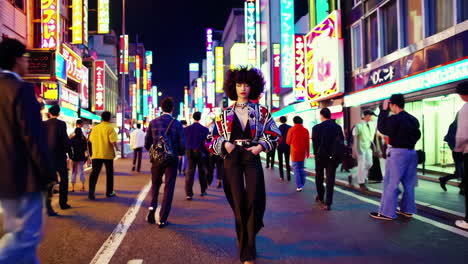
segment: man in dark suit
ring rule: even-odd
[[[69,183],[67,164],[67,156],[71,151],[71,144],[67,133],[66,122],[57,119],[60,113],[60,108],[58,105],[54,105],[49,108],[49,120],[45,121],[44,124],[46,130],[47,140],[53,163],[56,170],[60,177],[59,194],[59,205],[62,210],[70,209],[71,207],[68,203],[68,181]],[[50,196],[46,203],[48,210],[52,209],[50,203]],[[48,211],[53,215],[53,211]]]
[[[291,173],[290,162],[290,147],[286,142],[287,135],[289,130],[291,126],[286,124],[287,120],[286,116],[281,116],[280,118],[280,122],[282,123],[279,127],[280,130],[283,137],[283,139],[280,143],[277,148],[278,150],[279,170],[280,174],[280,181],[282,182],[284,181],[283,162],[283,158],[284,156],[286,166],[287,178],[288,182],[289,181],[291,180],[290,171]]]
[[[318,194],[316,197],[316,202],[321,202],[325,204],[323,208],[324,210],[329,211],[333,200],[333,195],[335,182],[336,170],[337,167],[341,161],[340,159],[344,153],[344,137],[342,129],[334,120],[331,120],[331,111],[327,108],[323,108],[320,112],[321,123],[313,127],[312,137],[316,166],[316,186]],[[324,170],[326,170],[326,198],[325,195],[325,189],[323,185],[324,181]]]
[[[20,78],[28,71],[28,57],[25,46],[17,40],[11,39],[4,39],[0,44],[0,117],[2,121],[0,141],[0,206],[3,210],[3,235],[0,240],[0,263],[39,263],[36,252],[41,236],[43,199],[42,192],[55,180],[55,176],[50,159],[45,141],[45,135],[40,113],[40,106],[34,95],[34,89],[32,85],[25,82]]]

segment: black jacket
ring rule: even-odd
[[[57,170],[67,168],[67,154],[71,155],[71,144],[68,135],[67,136],[66,123],[62,121],[55,118],[52,118],[44,122],[44,124],[46,131],[47,141],[51,155],[52,160],[54,165]]]
[[[340,126],[333,120],[327,120],[314,126],[312,132],[312,137],[314,152],[314,156],[321,158],[328,158],[332,156],[341,156],[345,153],[335,153],[338,151],[343,151],[345,150],[338,147],[341,146],[344,141],[344,137],[341,126]]]
[[[55,171],[53,171],[46,143],[45,135],[40,113],[40,106],[35,97],[33,86],[18,79],[13,75],[0,72],[0,119],[3,123],[0,127],[0,198],[17,198],[28,192],[34,192],[43,190],[47,184],[56,179]]]
[[[71,140],[71,160],[75,161],[76,162],[82,161],[86,161],[86,156],[87,146],[88,142],[84,136],[78,137],[80,136],[74,136]]]
[[[164,135],[166,129],[170,123],[173,118],[167,114],[164,115],[152,120],[149,125],[146,135],[145,140],[145,146],[146,150],[149,150],[152,144],[156,144],[160,136]],[[167,134],[167,137],[171,146],[171,150],[173,151],[174,155],[181,156],[185,155],[185,139],[184,130],[182,125],[178,120],[174,120]]]
[[[286,143],[286,140],[288,132],[291,127],[292,126],[285,124],[283,124],[279,126],[279,130],[281,131],[282,138],[281,142],[278,146],[278,150],[281,151],[286,151],[290,150],[290,146]]]

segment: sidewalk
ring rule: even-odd
[[[441,188],[438,182],[432,181],[435,176],[429,176],[427,173],[423,176],[418,174],[418,185],[415,191],[416,197],[416,201],[418,209],[428,213],[437,215],[437,216],[453,220],[454,219],[458,219],[465,216],[464,197],[458,193],[459,190],[457,182],[452,182],[452,184],[447,184],[447,192],[444,192]],[[364,191],[358,188],[356,178],[353,178],[353,183],[356,186],[350,186],[348,182],[348,175],[356,175],[356,168],[347,173],[348,172],[340,172],[341,165],[337,168],[336,180],[336,184],[340,186],[352,189],[366,195],[380,198],[383,187],[383,183],[368,184],[370,191]],[[306,160],[305,165],[306,171],[308,175],[315,176],[315,160],[312,158]],[[276,160],[276,164],[275,169],[279,168]],[[265,160],[265,154],[261,157]]]

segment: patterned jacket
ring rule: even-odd
[[[270,151],[273,147],[273,143],[278,141],[281,137],[281,133],[266,107],[255,103],[249,102],[247,106],[248,108],[248,118],[252,135],[253,141],[255,143],[261,144],[264,148],[266,152]],[[207,142],[207,147],[210,152],[225,158],[227,153],[223,146],[225,141],[229,141],[231,135],[235,112],[234,104],[224,110],[222,114],[216,117],[216,129],[213,129],[213,133],[209,136],[210,142]]]

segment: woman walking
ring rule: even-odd
[[[87,148],[87,141],[85,136],[84,136],[81,128],[76,128],[73,136],[71,140],[72,148],[72,158],[71,156],[72,164],[72,176],[71,180],[72,186],[72,192],[76,191],[75,190],[75,185],[78,172],[80,175],[80,179],[82,184],[81,191],[85,191],[84,185],[85,181],[84,164],[88,157]]]
[[[259,154],[263,151],[267,152],[273,149],[274,143],[279,140],[281,134],[266,107],[254,102],[258,100],[264,88],[265,83],[262,73],[256,69],[242,68],[228,71],[224,89],[228,97],[236,103],[225,109],[221,115],[216,118],[217,133],[212,135],[212,140],[208,146],[211,152],[224,158],[225,175],[223,180],[225,194],[235,216],[236,228],[240,259],[245,264],[255,263],[256,255],[256,235],[263,226],[263,218],[266,205],[266,198],[264,177]]]

